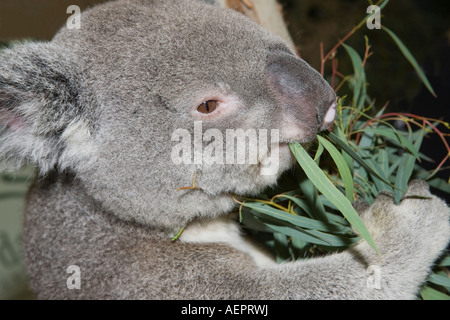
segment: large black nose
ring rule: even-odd
[[[328,128],[334,120],[336,113],[336,97],[333,90],[320,74],[307,63],[291,54],[283,52],[279,53],[269,54],[267,68],[267,83],[272,96],[280,107],[285,111],[292,113],[298,121],[300,126],[305,125],[312,130],[320,131]]]

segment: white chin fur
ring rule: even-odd
[[[233,220],[230,216],[222,216],[214,220],[197,222],[195,222],[187,226],[178,240],[189,243],[222,243],[230,246],[251,256],[257,266],[261,268],[276,264],[275,260],[270,255],[270,254],[259,247],[243,235],[237,222]]]

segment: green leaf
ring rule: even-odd
[[[286,194],[283,194],[279,195],[279,198],[285,198],[293,202],[307,214],[311,217],[314,217],[312,210],[309,205],[305,200],[297,198],[297,197]]]
[[[354,188],[353,179],[351,172],[345,160],[339,151],[327,140],[321,136],[317,136],[318,139],[321,145],[327,150],[334,161],[338,169],[340,175],[344,184],[347,199],[351,202],[353,201]]]
[[[428,286],[425,286],[421,291],[420,293],[423,299],[426,300],[450,300],[450,296],[447,295]]]
[[[402,161],[403,160],[401,156],[397,157],[396,155],[391,153],[391,158],[394,158],[392,165],[390,166],[388,171],[387,172],[388,175],[391,176],[392,176],[397,169],[400,165]]]
[[[361,150],[356,147],[356,152],[349,146],[347,141],[343,141],[331,132],[327,134],[331,141],[332,141],[341,148],[347,153],[358,163],[372,175],[380,180],[389,186],[393,186],[392,185],[381,169],[378,168],[374,169],[373,167],[374,161]],[[363,159],[360,154],[362,154],[367,160]]]
[[[408,60],[416,71],[419,77],[426,87],[434,97],[438,97],[437,96],[428,80],[426,76],[409,50],[397,36],[389,29],[384,26],[382,26],[382,28],[394,41],[407,60]]]
[[[297,160],[309,179],[322,194],[340,211],[353,227],[369,244],[378,254],[376,246],[370,234],[361,219],[348,200],[340,191],[336,189],[332,183],[299,143],[290,144],[290,148]]]
[[[343,43],[342,45],[345,49],[350,57],[354,70],[353,106],[355,108],[359,109],[363,106],[366,95],[366,79],[365,72],[363,67],[362,60],[357,52],[351,47]]]
[[[348,222],[343,218],[341,216],[324,211],[325,216],[326,214],[326,219],[330,224],[337,225],[341,227],[347,228],[346,230],[341,231],[344,233],[350,233],[351,231],[349,228]],[[309,212],[312,210],[308,205],[304,199],[300,199],[296,197],[286,194],[281,194],[278,198],[285,198],[290,200],[296,204],[300,208],[310,216],[314,216]],[[327,199],[323,196],[319,196],[318,201],[322,206],[327,206],[335,210],[335,206]],[[321,222],[323,220],[317,219]],[[332,227],[335,228],[337,227]]]
[[[304,258],[308,253],[308,249],[310,246],[311,245],[307,242],[297,238],[292,237],[291,239],[293,255],[294,255],[294,259]]]
[[[432,283],[442,286],[447,287],[445,288],[450,289],[450,278],[446,276],[435,274],[431,274],[427,280]]]
[[[399,133],[393,129],[383,128],[365,128],[363,133],[372,133],[386,137],[393,140],[397,141],[406,149],[418,159],[419,159],[419,155],[418,151],[410,141],[404,137]]]
[[[278,232],[274,232],[273,234],[274,242],[274,246],[276,259],[278,263],[284,262],[290,258],[288,239],[286,235]]]
[[[320,158],[324,150],[324,148],[322,144],[320,144],[319,143],[318,148],[315,155],[314,160],[318,165],[320,161]]]
[[[311,210],[307,211],[311,218],[316,219],[323,221],[328,221],[324,206],[323,205],[319,198],[318,192],[316,188],[312,182],[308,179],[304,172],[299,173],[299,186],[303,196],[304,196],[306,201],[311,209]]]
[[[307,242],[323,246],[340,247],[347,247],[361,239],[354,237],[353,238],[347,237],[342,237],[318,231],[312,230],[305,230],[297,227],[291,226],[286,226],[267,223],[266,222],[266,226],[275,231],[298,239]]]
[[[440,178],[434,178],[432,179],[427,181],[427,182],[430,186],[440,190],[447,193],[450,193],[450,184],[446,182],[446,181]]]
[[[406,153],[402,155],[402,159],[399,166],[396,174],[395,183],[396,189],[394,193],[394,197],[395,203],[399,203],[401,199],[408,187],[408,183],[410,179],[413,172],[414,166],[416,159],[413,155]],[[419,149],[425,134],[425,130],[422,130],[422,135],[418,137],[414,144],[415,148]]]
[[[397,204],[401,201],[401,199],[406,191],[408,186],[408,182],[410,177],[412,173],[412,169],[414,164],[414,157],[408,154],[404,154],[401,161],[396,174],[395,179],[395,183],[396,189],[394,195],[394,199]]]
[[[439,266],[445,266],[450,267],[450,255],[447,255],[439,264]]]
[[[380,148],[378,152],[378,162],[382,169],[384,173],[385,171],[386,175],[389,171],[389,157],[387,152],[386,149],[382,148]]]
[[[244,227],[254,230],[262,232],[271,232],[271,230],[263,223],[259,220],[252,214],[252,210],[249,208],[245,208],[241,206],[240,211],[240,224],[241,222]]]
[[[276,209],[264,204],[258,203],[248,203],[250,211],[249,214],[242,213],[244,223],[250,218],[252,224],[255,225],[255,221],[258,221],[257,230],[262,230],[267,232],[283,234],[305,242],[328,247],[347,247],[360,240],[358,237],[350,237],[347,235],[342,235],[342,236],[311,229],[304,229],[297,225],[291,223],[285,219],[280,219],[277,214],[273,215],[272,213],[278,211]],[[281,216],[290,215],[282,211]],[[317,221],[316,222],[321,223],[321,221]]]
[[[272,221],[284,221],[305,229],[317,230],[326,232],[333,231],[338,231],[336,226],[319,220],[316,220],[305,217],[293,215],[283,211],[270,206],[270,205],[264,203],[252,202],[244,202],[243,205],[244,207],[248,207],[258,212],[262,213],[275,219]]]

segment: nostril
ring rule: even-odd
[[[335,118],[336,114],[336,102],[333,102],[326,112],[321,129],[321,130],[325,130],[329,128],[333,122]]]

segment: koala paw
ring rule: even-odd
[[[407,192],[399,204],[395,206],[392,194],[381,192],[370,208],[358,205],[356,209],[362,208],[361,218],[372,235],[383,259],[404,259],[408,261],[415,260],[419,263],[430,264],[439,256],[446,247],[450,239],[449,209],[445,202],[430,193],[428,184],[422,181],[413,181],[409,186]]]

